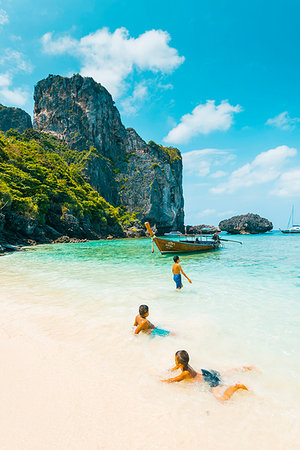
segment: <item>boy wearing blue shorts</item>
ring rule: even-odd
[[[183,274],[191,284],[192,282],[189,278],[183,271],[180,264],[179,265],[180,260],[178,256],[174,256],[173,258],[174,262],[172,270],[173,276],[174,281],[176,285],[176,290],[180,290],[183,286],[182,283],[182,279],[181,274]]]

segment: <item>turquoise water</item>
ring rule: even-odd
[[[148,390],[157,392],[157,382],[168,366],[172,365],[174,352],[182,347],[189,351],[194,368],[206,367],[220,370],[245,364],[254,364],[262,370],[262,374],[244,375],[254,393],[251,397],[239,396],[236,401],[236,412],[245,401],[256,414],[248,426],[248,434],[254,436],[258,421],[262,424],[268,411],[279,409],[286,419],[286,431],[294,425],[299,409],[296,399],[300,392],[300,361],[299,354],[300,332],[299,322],[300,310],[300,235],[288,236],[276,231],[268,234],[254,236],[222,237],[242,241],[243,245],[228,242],[221,250],[195,255],[182,255],[181,260],[182,267],[193,283],[184,282],[184,290],[176,292],[171,272],[173,255],[160,255],[157,249],[152,255],[150,239],[103,241],[75,244],[63,244],[38,246],[27,251],[0,258],[0,274],[2,302],[22,311],[40,313],[47,311],[80,324],[90,336],[86,343],[88,349],[97,331],[104,354],[114,346],[113,355],[126,371],[128,359],[138,374],[147,373]],[[150,320],[157,326],[174,331],[176,335],[171,338],[150,340],[143,336],[133,341],[131,327],[139,306],[142,302],[150,306]],[[163,390],[167,402],[171,391],[181,399],[182,388],[171,386],[172,391]],[[190,408],[197,407],[192,389],[193,396],[185,398]],[[270,442],[267,436],[259,448],[269,448]],[[286,436],[285,448],[294,448]],[[63,334],[63,324],[54,333]],[[203,402],[210,401],[206,395]],[[281,416],[278,423],[284,423]]]
[[[243,343],[244,352],[254,352],[258,345],[267,352],[274,352],[274,359],[278,358],[278,351],[285,365],[291,365],[289,356],[297,354],[299,342],[300,284],[300,235],[288,236],[275,232],[265,235],[251,236],[225,237],[242,241],[243,245],[227,242],[221,250],[194,255],[182,255],[181,265],[193,282],[192,286],[183,278],[184,286],[183,292],[175,292],[171,274],[172,255],[161,256],[157,249],[152,255],[150,239],[105,241],[94,241],[89,243],[48,245],[31,248],[26,252],[16,254],[0,259],[1,283],[3,289],[12,292],[18,289],[31,294],[33,303],[48,294],[49,298],[43,300],[55,305],[67,305],[73,308],[82,308],[82,312],[94,314],[105,305],[107,315],[116,311],[121,314],[135,313],[139,304],[146,303],[160,311],[159,323],[168,322],[169,327],[176,329],[176,317],[182,321],[206,314],[221,333],[236,336],[238,348],[242,337],[240,333],[241,326],[246,339]]]

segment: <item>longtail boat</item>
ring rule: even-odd
[[[213,250],[217,249],[220,245],[219,238],[215,239],[211,236],[193,235],[184,235],[186,234],[178,235],[178,239],[171,239],[156,237],[149,223],[146,221],[145,226],[150,235],[152,242],[154,242],[159,250],[162,254],[171,253],[180,253],[199,252]]]
[[[292,208],[291,215],[290,215],[287,227],[287,229],[281,230],[283,229],[279,229],[282,233],[289,234],[300,233],[300,225],[296,225],[292,222],[294,222],[294,205]]]

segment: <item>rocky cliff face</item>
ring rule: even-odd
[[[268,219],[263,218],[256,214],[249,213],[245,215],[235,216],[229,219],[221,221],[219,224],[219,228],[223,231],[226,231],[231,234],[257,234],[262,233],[273,230],[273,224]]]
[[[152,224],[156,224],[159,232],[168,231],[172,229],[182,229],[184,220],[182,182],[182,162],[180,153],[177,149],[161,147],[153,142],[147,143],[131,128],[125,130],[111,96],[105,88],[91,78],[76,75],[71,78],[50,75],[47,79],[41,80],[35,87],[34,129],[53,134],[66,142],[71,149],[86,153],[86,163],[83,171],[91,185],[109,202],[116,206],[123,205],[131,212],[136,211],[140,220],[147,220]]]
[[[23,110],[19,108],[7,107],[0,104],[0,130],[5,132],[10,129],[15,129],[21,133],[22,133],[28,128],[32,128],[32,124],[30,115]]]
[[[203,233],[201,234],[212,234],[220,231],[219,227],[213,226],[214,225],[210,225],[200,224],[202,225],[198,225],[192,226],[188,225],[185,227],[186,229],[187,234],[191,234],[191,235]]]

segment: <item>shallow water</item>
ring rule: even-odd
[[[54,435],[61,436],[61,446],[52,446],[50,434],[43,442],[43,448],[140,448],[142,441],[149,448],[198,448],[203,445],[210,449],[297,449],[300,436],[297,426],[299,421],[300,368],[299,349],[300,278],[299,263],[300,235],[289,236],[275,232],[264,235],[228,237],[243,241],[244,245],[226,242],[226,247],[214,252],[181,256],[182,266],[194,284],[185,283],[182,292],[175,291],[171,275],[172,255],[151,254],[150,239],[101,241],[78,244],[62,244],[41,246],[0,258],[2,328],[11,339],[21,336],[28,345],[36,344],[40,357],[36,364],[57,366],[63,388],[52,385],[37,391],[37,396],[48,389],[53,412],[50,419],[42,408],[37,408],[34,416],[41,430],[50,420],[59,422]],[[195,369],[210,368],[221,370],[252,363],[263,371],[236,374],[227,382],[241,380],[251,389],[251,393],[239,392],[225,405],[218,403],[206,387],[192,383],[165,385],[158,380],[168,375],[166,369],[171,366],[177,349],[187,349],[191,358],[191,364]],[[177,335],[163,339],[132,335],[131,329],[138,307],[142,302],[150,306],[150,320],[157,326],[174,331]],[[2,440],[2,448],[26,448],[41,448],[28,423],[20,438]],[[76,389],[68,394],[68,384],[80,387],[80,396]],[[77,404],[78,408],[68,408],[70,397]],[[24,435],[28,438],[29,447],[24,444]],[[0,409],[0,420],[6,414]],[[22,407],[19,418],[22,423]]]

